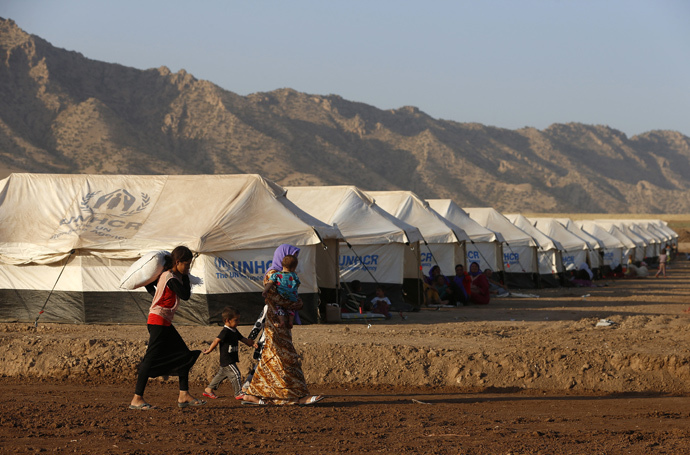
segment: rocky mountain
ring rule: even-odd
[[[690,201],[686,194],[690,183],[690,138],[674,131],[654,131],[631,137],[604,125],[555,124],[544,130],[529,128],[514,130],[435,119],[414,107],[386,110],[346,100],[336,95],[317,96],[286,89],[241,96],[184,72],[173,73],[165,67],[143,70],[91,60],[78,53],[57,48],[39,37],[25,33],[11,20],[0,20],[0,178],[14,172],[129,174],[193,174],[258,173],[282,185],[333,185],[352,184],[367,190],[406,189],[426,198],[451,198],[462,206],[492,206],[501,211],[550,212],[689,213]]]

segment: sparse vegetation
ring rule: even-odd
[[[0,162],[14,165],[0,170],[0,179],[13,171],[38,172],[100,172],[130,174],[154,173],[183,174],[253,172],[284,185],[298,181],[316,185],[351,184],[367,190],[410,189],[423,198],[451,198],[461,206],[491,206],[503,212],[649,213],[648,218],[658,218],[664,213],[690,213],[690,138],[673,131],[654,131],[630,138],[609,127],[578,124],[555,124],[543,131],[530,128],[512,130],[433,119],[412,106],[387,111],[332,95],[318,96],[285,89],[242,97],[182,72],[146,71],[90,60],[42,42],[40,46],[27,45],[38,40],[7,20],[0,20],[0,52],[11,57],[0,70]],[[40,81],[27,76],[38,65],[43,65]]]

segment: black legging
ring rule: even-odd
[[[189,371],[196,361],[201,352],[200,350],[190,351],[173,325],[167,326],[147,324],[150,336],[147,350],[140,364],[135,390],[136,395],[143,396],[148,378],[162,376],[179,376],[179,391],[189,391]]]

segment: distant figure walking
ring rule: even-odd
[[[662,250],[662,251],[658,258],[659,262],[658,269],[657,273],[655,274],[655,278],[657,278],[661,275],[666,278],[666,269],[667,255],[666,250]]]

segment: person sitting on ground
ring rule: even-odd
[[[427,300],[438,301],[448,300],[449,304],[455,304],[458,297],[451,286],[451,281],[446,276],[441,273],[441,269],[438,265],[434,265],[429,272],[428,277],[425,277],[425,294],[428,293]],[[438,299],[435,294],[438,294],[438,286],[442,286],[443,290],[444,296],[438,295]],[[443,286],[439,278],[439,276],[443,281]]]
[[[435,265],[430,268],[430,269],[427,276],[425,277],[424,278],[424,282],[429,285],[433,286],[437,276],[441,275],[441,271],[439,265]]]
[[[372,312],[384,315],[387,319],[391,319],[392,316],[390,312],[391,302],[388,297],[386,297],[384,289],[380,285],[376,289],[376,296],[371,300],[372,306],[373,304]]]
[[[440,297],[434,285],[435,277],[441,276],[440,269],[439,265],[435,265],[429,270],[428,275],[423,278],[422,282],[423,286],[424,303],[427,307],[433,305],[433,306],[440,305]]]
[[[578,267],[578,272],[585,272],[583,273],[578,273],[578,277],[579,279],[592,281],[594,277],[594,275],[588,264],[586,262],[582,262]]]
[[[471,291],[471,286],[472,280],[468,273],[464,271],[464,266],[458,263],[455,267],[455,276],[450,281],[450,287],[453,292],[453,295],[455,299],[455,305],[465,305],[469,304],[469,298]]]
[[[353,280],[347,287],[346,285],[347,292],[343,293],[342,305],[341,306],[341,311],[345,313],[355,313],[364,311],[368,308],[366,295],[362,293],[362,288],[360,280]]]
[[[582,262],[575,271],[574,265],[572,269],[573,277],[569,280],[574,286],[579,287],[592,287],[593,285],[592,281],[593,273],[585,262]]]
[[[435,279],[433,286],[438,296],[438,304],[443,305],[448,305],[450,302],[450,298],[451,292],[446,280],[444,276],[438,275]]]
[[[490,300],[489,283],[487,278],[481,271],[478,262],[471,262],[469,274],[472,278],[472,283],[470,299],[471,302],[477,304],[488,304]]]
[[[489,283],[489,290],[490,294],[494,294],[498,297],[506,297],[510,295],[510,292],[499,282],[493,279],[493,271],[488,268],[484,270],[484,275],[486,276]]]
[[[633,257],[632,255],[629,255],[627,259],[626,264],[625,276],[629,278],[636,277],[637,266],[634,264]]]

